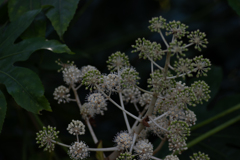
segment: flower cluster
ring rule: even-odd
[[[55,89],[54,93],[53,93],[55,101],[56,100],[58,100],[58,103],[64,102],[63,103],[69,102],[69,96],[70,98],[69,89],[64,86],[60,85],[62,86],[59,86],[59,87]]]
[[[137,142],[135,148],[134,148],[136,153],[139,155],[139,159],[142,160],[149,160],[153,154],[153,145],[146,139],[142,140],[141,140]]]
[[[76,160],[81,160],[86,158],[90,156],[89,155],[88,147],[85,143],[81,141],[82,142],[74,142],[69,148],[69,149],[68,153],[71,159]]]
[[[178,21],[173,21],[167,22],[162,16],[153,18],[150,21],[149,29],[153,32],[157,32],[161,37],[165,46],[156,42],[152,42],[144,38],[138,38],[132,46],[133,50],[132,53],[139,53],[139,57],[150,61],[151,72],[147,81],[147,89],[144,89],[139,86],[139,74],[137,70],[130,65],[128,56],[124,53],[118,51],[109,56],[107,62],[107,66],[110,73],[101,73],[96,67],[88,65],[78,69],[73,62],[65,64],[61,62],[57,62],[62,68],[63,80],[69,87],[61,86],[56,88],[53,94],[58,103],[75,102],[80,110],[80,114],[84,121],[72,120],[67,127],[68,132],[76,137],[76,141],[69,145],[55,141],[59,132],[53,127],[45,128],[37,134],[37,142],[41,147],[46,146],[45,150],[53,151],[55,143],[69,148],[68,153],[71,159],[78,160],[85,159],[90,156],[90,151],[98,151],[98,156],[105,157],[110,160],[133,160],[137,159],[142,160],[159,159],[153,155],[159,151],[164,143],[168,141],[168,147],[171,153],[164,156],[163,160],[179,160],[176,154],[181,154],[181,152],[187,149],[186,139],[190,134],[190,127],[196,124],[197,118],[195,114],[190,108],[209,100],[210,98],[210,88],[204,81],[200,80],[196,81],[189,85],[180,81],[188,77],[194,77],[207,76],[208,71],[210,70],[211,62],[202,56],[197,56],[191,59],[187,57],[186,53],[191,46],[200,51],[206,47],[207,41],[205,33],[198,31],[188,32],[188,26]],[[108,114],[108,102],[117,107],[122,113],[127,130],[117,133],[113,141],[115,146],[107,148],[102,148],[92,126],[95,118],[100,115]],[[97,148],[89,148],[86,143],[80,140],[80,136],[85,134],[85,124],[90,133],[95,144],[99,144]],[[80,86],[90,91],[89,95],[85,97],[85,103],[81,103],[81,96],[78,96]],[[152,142],[148,140],[149,132],[161,139],[159,146],[153,146]],[[209,157],[203,153],[194,153],[190,160],[209,160]],[[107,157],[103,152],[105,151],[114,151]],[[171,36],[171,41],[167,42],[164,35]],[[119,100],[115,101],[113,94],[118,94]],[[129,123],[130,118],[134,119],[135,123]],[[189,39],[187,44],[183,41]],[[165,61],[164,66],[160,61]],[[134,107],[130,109],[126,105]],[[135,109],[135,112],[129,112]]]
[[[119,150],[124,150],[130,148],[130,147],[132,143],[132,137],[125,131],[126,132],[122,132],[118,133],[114,139],[115,144],[116,143]]]
[[[43,130],[40,130],[37,134],[36,132],[37,137],[36,139],[38,144],[40,144],[39,148],[40,147],[41,148],[45,146],[44,151],[48,151],[47,150],[50,152],[54,150],[55,146],[55,144],[53,140],[56,140],[54,139],[58,138],[59,131],[58,130],[57,132],[55,127],[47,126],[49,127],[43,127]]]
[[[77,135],[81,135],[85,134],[85,126],[81,121],[77,120],[72,120],[72,122],[68,125],[67,130],[68,130],[70,134]]]
[[[207,154],[199,152],[198,153],[194,153],[192,157],[191,155],[190,158],[192,160],[210,160],[210,159]]]

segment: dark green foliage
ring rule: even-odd
[[[238,0],[228,0],[229,5],[236,11],[239,16],[240,16],[240,1]]]
[[[26,68],[13,66],[16,61],[24,61],[28,59],[31,54],[37,50],[41,49],[45,49],[57,53],[71,53],[70,49],[66,45],[62,44],[55,40],[47,40],[44,38],[37,37],[23,40],[15,44],[14,43],[24,30],[31,24],[34,19],[41,11],[41,9],[37,10],[28,11],[8,25],[6,29],[1,36],[0,41],[0,49],[1,53],[0,60],[1,65],[0,68],[0,79],[1,83],[5,85],[9,94],[13,97],[17,104],[25,109],[34,113],[38,113],[43,109],[51,111],[50,105],[48,101],[44,95],[44,89],[38,76],[32,71]]]

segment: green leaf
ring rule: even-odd
[[[104,156],[102,151],[97,151],[96,154],[96,159],[99,160],[104,160]],[[97,148],[102,148],[102,140],[100,140],[98,144]]]
[[[239,16],[240,16],[240,0],[228,0],[228,4],[236,11]]]
[[[1,49],[5,49],[12,45],[17,38],[21,35],[32,22],[38,13],[39,14],[41,11],[41,9],[37,10],[30,11],[26,13],[18,19],[10,24],[4,33],[1,35],[0,40],[0,47]]]
[[[42,10],[32,10],[34,11],[29,11],[24,14],[15,21],[10,24],[0,39],[0,65],[0,82],[4,84],[9,94],[11,94],[17,104],[29,111],[36,113],[44,109],[50,111],[51,111],[50,105],[47,100],[44,96],[44,89],[38,76],[32,71],[26,68],[20,67],[15,67],[14,63],[18,61],[23,61],[28,59],[31,54],[35,51],[40,49],[44,49],[49,50],[56,53],[65,53],[63,52],[71,53],[70,49],[64,44],[62,44],[55,40],[45,40],[45,38],[38,37],[34,38],[26,39],[16,44],[14,42],[21,34],[32,22],[36,16]]]
[[[0,89],[0,134],[2,129],[2,128],[6,113],[7,109],[7,105],[4,95],[1,91]]]
[[[54,6],[54,8],[50,9],[46,14],[60,38],[61,39],[63,39],[63,35],[65,31],[66,31],[69,24],[73,17],[78,5],[79,0],[44,0],[43,4],[46,4]]]
[[[29,11],[41,8],[41,1],[39,0],[9,0],[8,3],[8,10],[10,21],[13,21],[19,18],[20,16]]]
[[[39,0],[20,0],[22,1],[16,0],[10,0],[8,3],[8,11],[10,20],[13,21],[20,17],[20,16],[28,11],[30,11],[36,9],[40,9],[41,7],[41,1]],[[45,37],[46,27],[46,18],[44,14],[42,13],[40,14],[38,14],[32,23],[28,28],[21,36],[22,39],[37,37]]]

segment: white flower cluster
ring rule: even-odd
[[[128,133],[125,131],[126,132],[121,132],[116,135],[114,139],[115,144],[116,143],[119,150],[124,150],[130,148],[130,147],[132,143],[132,136],[128,135],[130,134]]]
[[[141,140],[137,142],[135,148],[134,148],[136,153],[139,155],[139,159],[142,160],[149,160],[153,154],[153,145],[146,139],[142,140]]]
[[[41,148],[45,146],[44,151],[48,151],[47,150],[50,152],[54,150],[55,146],[56,145],[52,142],[57,138],[58,138],[59,131],[58,130],[57,132],[55,127],[47,126],[49,127],[43,127],[43,130],[40,130],[37,134],[36,132],[37,137],[36,139],[38,144],[40,144],[39,148],[40,147]]]
[[[68,130],[70,134],[77,135],[81,135],[85,134],[85,126],[81,121],[77,120],[72,120],[72,122],[68,125],[67,130]]]
[[[63,103],[69,102],[69,96],[70,98],[69,89],[64,86],[60,85],[62,86],[59,86],[59,87],[55,89],[54,93],[53,93],[55,101],[56,100],[58,100],[58,103],[64,102]]]
[[[86,158],[90,156],[89,155],[88,147],[85,143],[81,141],[82,142],[74,142],[69,148],[69,149],[68,153],[71,159],[76,160],[81,160]]]
[[[206,46],[207,42],[205,33],[200,32],[199,30],[192,32],[187,31],[188,26],[178,21],[173,21],[167,22],[162,16],[151,19],[149,29],[153,32],[157,32],[161,37],[165,45],[165,47],[158,43],[142,38],[136,39],[136,44],[131,46],[134,48],[133,53],[139,52],[139,57],[150,61],[151,72],[147,81],[147,90],[138,86],[140,77],[135,68],[130,65],[128,56],[118,51],[108,57],[107,64],[110,73],[106,74],[102,74],[96,67],[88,65],[79,69],[72,63],[65,64],[58,62],[62,67],[63,81],[70,87],[60,86],[54,90],[53,96],[58,103],[75,102],[79,108],[82,117],[93,139],[95,144],[99,143],[98,148],[89,148],[84,142],[79,139],[79,136],[85,134],[85,125],[80,120],[74,120],[68,125],[67,129],[69,133],[76,136],[76,141],[71,145],[67,145],[54,141],[58,133],[55,128],[49,127],[37,133],[37,143],[40,143],[40,147],[46,146],[45,150],[53,151],[55,143],[69,148],[68,153],[71,159],[78,160],[86,159],[90,155],[89,151],[97,151],[99,156],[104,157],[103,151],[115,151],[104,159],[113,160],[130,160],[137,159],[142,160],[159,159],[153,155],[159,151],[165,142],[168,141],[168,148],[172,153],[165,156],[164,160],[179,160],[176,154],[181,154],[181,152],[187,149],[186,139],[190,134],[190,126],[195,125],[197,119],[195,113],[189,109],[210,99],[210,92],[209,87],[203,80],[195,81],[189,86],[178,79],[195,76],[206,76],[209,70],[211,65],[210,61],[202,56],[197,56],[192,59],[186,58],[188,47],[192,46],[199,51]],[[123,112],[123,116],[127,130],[116,134],[113,141],[116,146],[102,149],[92,126],[93,119],[98,115],[104,115],[107,110],[107,101],[110,102]],[[147,133],[152,133],[161,139],[160,147],[155,146],[153,151],[153,145],[148,139]],[[78,94],[78,89],[83,86],[90,92],[86,99],[85,103],[82,104]],[[209,160],[208,156],[199,152],[190,157],[193,160]],[[132,110],[124,105],[131,104],[136,111],[131,113]],[[118,94],[119,101],[115,101],[111,94]],[[164,35],[172,37],[170,43],[165,39]],[[159,60],[165,60],[164,66],[160,66]],[[70,98],[70,91],[74,94],[74,98]],[[136,122],[129,121],[129,118],[133,118]],[[188,38],[188,44],[183,41]],[[165,34],[162,33],[165,29]]]

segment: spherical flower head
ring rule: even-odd
[[[118,51],[114,53],[110,56],[109,57],[108,62],[107,60],[108,65],[108,69],[112,71],[115,71],[121,69],[122,67],[126,67],[130,65],[128,57],[124,54],[126,53],[120,53],[122,52]]]
[[[192,157],[191,155],[190,158],[192,160],[210,160],[210,159],[208,155],[204,153],[198,152],[199,153],[194,153]]]
[[[185,78],[185,75],[189,76],[187,77],[192,77],[192,76],[191,72],[193,71],[192,60],[187,58],[185,59],[181,58],[180,57],[178,61],[175,61],[174,68],[175,66],[175,70],[177,74],[177,76]]]
[[[170,43],[170,47],[168,48],[169,52],[172,52],[172,56],[176,55],[178,59],[179,58],[181,57],[179,56],[187,56],[182,52],[187,51],[189,50],[185,47],[185,44],[181,44],[184,42],[180,41],[174,40],[176,41],[174,41]]]
[[[106,105],[107,107],[107,104],[105,98],[103,97],[101,93],[94,93],[90,95],[90,97],[89,95],[87,99],[90,106],[90,108],[91,106],[93,110],[94,109],[95,114],[99,114],[104,115],[104,111],[108,110],[107,109]]]
[[[86,89],[89,89],[89,87],[91,92],[93,87],[93,89],[96,89],[96,85],[103,83],[103,77],[100,72],[101,71],[95,70],[91,70],[86,73],[85,74],[83,77],[82,84],[84,84],[86,87]]]
[[[163,55],[164,55],[164,52],[162,52],[161,47],[161,45],[155,42],[151,42],[148,40],[147,40],[144,38],[140,39],[140,38],[136,40],[136,45],[132,45],[133,49],[134,48],[136,49],[132,51],[132,53],[139,52],[139,57],[145,59],[150,58],[154,60],[161,60]]]
[[[150,104],[152,99],[152,95],[148,93],[146,93],[142,94],[142,96],[140,97],[140,101],[139,102],[141,106],[149,105]]]
[[[123,95],[123,100],[128,103],[128,102],[133,103],[137,103],[139,100],[141,96],[141,92],[137,88],[133,87],[134,88],[127,88],[122,91]]]
[[[80,71],[80,78],[82,79],[86,73],[90,72],[88,71],[99,70],[95,67],[90,65],[86,65],[88,66],[83,66]]]
[[[183,120],[184,121],[190,126],[195,125],[195,123],[197,120],[196,116],[194,112],[188,109],[188,110],[185,111],[185,116]]]
[[[80,71],[75,65],[71,65],[63,69],[62,74],[63,72],[63,79],[66,83],[67,84],[69,85],[72,84],[79,82],[80,78]]]
[[[117,74],[111,73],[106,76],[104,76],[104,81],[103,83],[106,87],[107,91],[112,92],[117,92],[119,91],[121,87],[120,86],[120,78]]]
[[[177,98],[178,96],[177,103],[178,101],[178,106],[182,108],[187,108],[188,105],[193,106],[194,106],[196,105],[192,102],[194,102],[196,98],[195,94],[192,89],[191,87],[185,87],[184,90],[183,90],[179,92],[178,93]]]
[[[55,100],[58,100],[59,105],[61,102],[65,103],[69,101],[70,94],[69,93],[69,89],[64,86],[60,85],[62,86],[57,87],[54,92],[53,95]]]
[[[137,160],[133,158],[135,157],[135,156],[128,152],[124,152],[126,153],[120,153],[120,155],[115,159],[118,160]]]
[[[41,129],[38,133],[36,133],[37,136],[36,141],[37,139],[37,144],[40,144],[39,148],[41,148],[45,146],[44,151],[48,151],[47,150],[50,152],[54,150],[55,146],[55,144],[51,141],[53,140],[57,138],[58,138],[59,131],[58,130],[57,132],[55,127],[48,126],[47,128],[45,127],[44,126],[42,131]]]
[[[124,89],[125,88],[131,88],[135,85],[140,83],[138,82],[136,82],[140,79],[139,74],[133,67],[127,67],[123,68],[120,72],[121,72],[121,83]]]
[[[130,148],[131,144],[132,144],[132,140],[133,140],[129,133],[126,132],[128,131],[123,131],[125,132],[121,132],[119,133],[115,136],[114,141],[116,143],[118,150],[124,150]]]
[[[85,134],[85,126],[81,121],[77,120],[71,120],[73,121],[69,124],[68,125],[67,130],[68,130],[70,134],[77,135],[81,135]]]
[[[187,37],[190,39],[189,42],[195,44],[195,49],[199,49],[197,50],[201,51],[201,47],[206,48],[207,46],[205,45],[209,43],[208,42],[206,38],[205,39],[206,35],[206,34],[198,30],[196,31],[192,31]]]
[[[197,73],[196,77],[203,76],[201,75],[206,76],[208,75],[206,73],[210,70],[211,62],[210,63],[209,59],[206,58],[205,60],[202,55],[197,57],[196,57],[193,59],[194,63],[192,63],[192,65],[194,68],[195,72],[197,72]]]
[[[169,155],[165,157],[164,160],[178,160],[180,159],[176,156],[178,155]]]
[[[175,80],[173,79],[166,79],[164,76],[163,72],[160,70],[155,70],[154,72],[150,74],[150,77],[152,77],[147,80],[147,81],[149,85],[147,86],[152,89],[150,90],[157,93],[158,93],[162,92],[164,89],[169,88],[173,88],[171,87],[175,84]],[[170,77],[172,76],[169,71],[167,74],[168,77]]]
[[[162,29],[166,28],[166,19],[165,19],[161,16],[157,17],[153,17],[149,22],[151,24],[148,28],[152,31],[150,32],[160,32],[160,29]]]
[[[138,154],[139,158],[139,160],[147,160],[151,159],[151,157],[153,154],[153,146],[146,138],[145,140],[141,140],[137,142],[135,148],[134,148],[136,153]]]
[[[200,81],[195,81],[192,85],[191,83],[191,87],[194,93],[196,98],[195,100],[197,103],[201,103],[202,105],[202,100],[208,101],[210,98],[209,92],[210,93],[209,87],[204,81],[198,80]]]
[[[89,157],[90,153],[89,155],[88,147],[85,143],[81,141],[82,142],[74,142],[69,148],[69,149],[68,153],[71,159],[76,160],[82,160],[88,157]]]
[[[176,20],[169,22],[167,25],[166,30],[167,30],[166,34],[167,36],[171,34],[174,34],[172,35],[176,38],[182,39],[181,38],[185,36],[185,34],[188,34],[189,32],[185,30],[189,27],[179,21],[174,21]]]
[[[180,153],[182,151],[187,149],[186,144],[186,136],[190,136],[190,129],[186,122],[180,121],[173,121],[169,127],[168,130],[169,131],[167,135],[169,142],[169,150],[174,152],[177,151]]]
[[[88,117],[94,117],[95,113],[95,110],[93,106],[92,108],[92,105],[88,103],[84,103],[81,107],[80,110],[80,114],[81,114],[83,119],[86,119]]]

